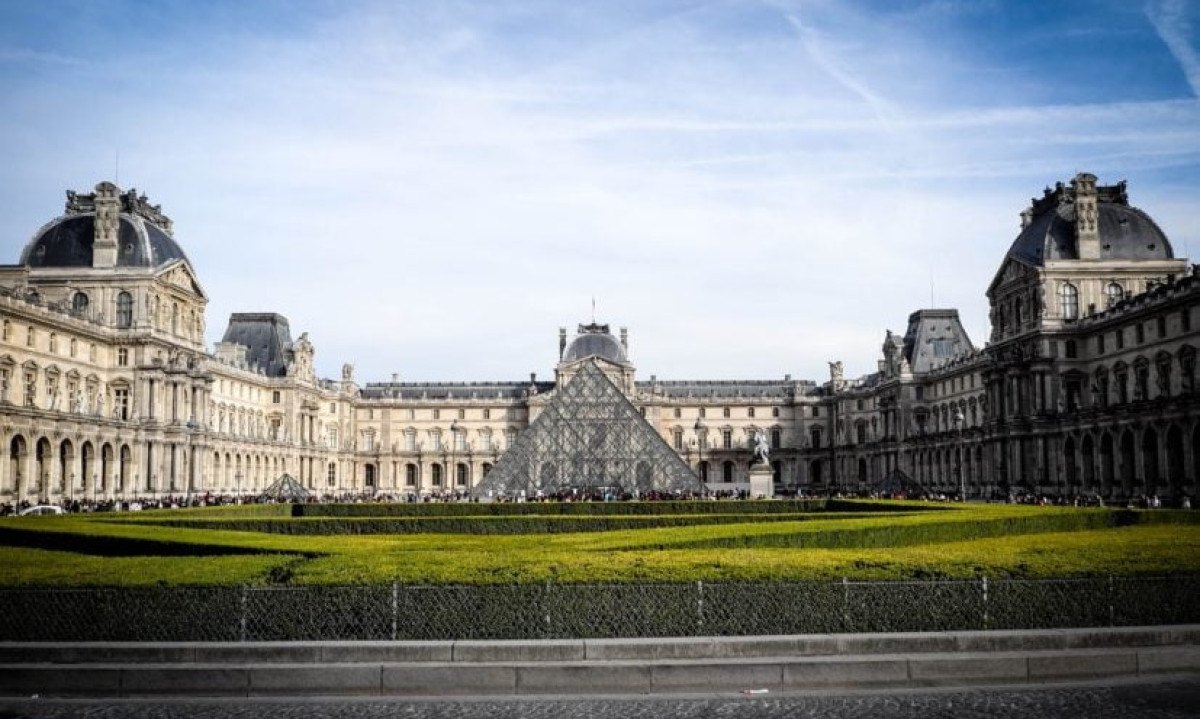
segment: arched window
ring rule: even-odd
[[[726,483],[732,483],[734,474],[734,466],[732,461],[725,461],[722,466],[722,480]]]
[[[442,468],[440,464],[434,464],[431,468],[431,482],[433,486],[438,487],[442,486]]]
[[[1073,285],[1069,283],[1063,283],[1059,289],[1059,303],[1060,315],[1063,320],[1074,320],[1079,318],[1079,304],[1078,289]]]
[[[1122,286],[1115,282],[1111,282],[1105,287],[1106,303],[1106,307],[1111,307],[1124,299],[1124,290]]]
[[[133,308],[133,297],[127,292],[122,292],[118,294],[116,302],[117,309],[116,314],[116,324],[118,328],[128,328],[132,326]]]
[[[72,310],[77,314],[82,315],[87,312],[90,302],[88,295],[83,292],[76,292],[72,299]]]

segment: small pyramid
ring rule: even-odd
[[[596,490],[610,489],[618,493],[643,494],[648,492],[701,491],[704,486],[683,460],[673,451],[620,390],[612,382],[592,360],[584,365],[573,378],[552,397],[536,420],[516,438],[514,445],[501,457],[494,468],[472,492],[476,497],[499,497],[536,496],[539,491],[548,494],[576,489],[586,493]]]
[[[297,480],[289,474],[282,474],[280,478],[263,490],[259,496],[278,501],[302,501],[308,498],[312,493]]]

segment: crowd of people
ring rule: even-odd
[[[311,495],[300,501],[307,503],[455,503],[487,501],[492,502],[581,502],[712,500],[717,501],[743,501],[762,500],[744,489],[711,491],[629,492],[614,488],[577,489],[563,491],[522,493],[489,497],[482,500],[464,491],[423,494],[408,492],[347,493]],[[66,499],[54,505],[67,513],[118,512],[243,504],[261,504],[288,501],[264,496],[204,493],[189,495],[172,495],[123,499]],[[1055,496],[1028,492],[993,493],[986,501],[1019,504],[1086,507],[1122,506],[1133,509],[1156,509],[1166,507],[1191,509],[1191,498],[1186,495],[1165,500],[1156,495],[1141,495],[1109,501],[1098,495]],[[778,494],[778,499],[906,499],[936,502],[961,502],[963,497],[939,492],[845,492],[833,490],[815,493],[796,491]],[[28,500],[0,503],[0,517],[16,515],[36,505]]]

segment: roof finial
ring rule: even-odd
[[[593,326],[596,322],[596,300],[594,294],[592,297],[592,315],[591,319]]]

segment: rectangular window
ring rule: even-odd
[[[1105,338],[1103,334],[1101,334],[1096,337],[1096,351],[1098,355],[1103,355],[1105,351]]]
[[[724,449],[732,449],[732,430],[722,430],[722,445]]]
[[[483,410],[483,419],[486,420],[490,420],[491,418],[491,414],[490,409],[486,408],[484,409]]]
[[[455,451],[466,451],[466,432],[459,430],[454,433],[454,447]]]
[[[1145,342],[1145,334],[1144,327],[1143,323],[1140,322],[1135,325],[1135,333],[1136,343],[1140,345]]]
[[[465,419],[465,409],[459,409],[458,412],[458,419],[461,419],[459,420]]]
[[[28,347],[33,347],[35,343],[35,330],[33,326],[28,326],[27,335],[27,341],[26,343]]]
[[[279,404],[281,401],[281,395],[280,391],[272,391],[272,402],[275,404]]]
[[[681,408],[676,407],[673,411],[673,416],[676,418],[681,418]]]
[[[1115,345],[1118,350],[1124,348],[1124,334],[1123,329],[1117,329],[1114,334]]]
[[[723,418],[729,418],[731,415],[731,411],[729,407],[724,407],[722,410]]]
[[[405,433],[405,451],[411,452],[416,451],[416,437],[415,432],[410,431]]]
[[[47,376],[46,381],[47,401],[45,407],[52,410],[57,410],[61,408],[58,405],[58,397],[59,389],[57,376]]]
[[[772,417],[778,418],[780,415],[780,410],[778,407],[774,407],[773,409],[772,407]]]
[[[683,432],[680,430],[675,430],[673,433],[673,442],[675,450],[680,451],[683,449]]]
[[[129,390],[126,388],[118,388],[114,390],[114,416],[119,419],[126,420],[129,418]]]
[[[435,431],[430,433],[430,437],[431,451],[440,451],[441,447],[441,437],[440,433]]]
[[[69,356],[73,358],[77,356],[77,340],[73,338],[69,342]]]
[[[121,367],[128,366],[129,356],[129,352],[127,348],[119,348],[117,354],[117,365]]]
[[[9,369],[6,367],[0,367],[0,401],[9,402],[10,373]]]
[[[481,451],[491,451],[492,447],[491,438],[491,432],[485,432],[480,435],[480,447]]]
[[[698,411],[698,417],[701,418],[705,418],[706,416],[706,408],[702,407],[700,407]]]
[[[1191,332],[1190,308],[1184,308],[1180,314],[1180,318],[1181,330],[1184,332]]]
[[[510,429],[506,433],[506,447],[510,449],[512,448],[515,442],[517,434],[516,430]]]
[[[435,421],[440,419],[440,409],[433,409],[432,412],[432,417]]]
[[[335,403],[331,403],[329,407],[329,411],[332,415],[337,413],[337,408]]]
[[[24,406],[29,407],[36,407],[37,379],[36,371],[31,370],[25,371],[24,379],[25,383]]]
[[[1157,337],[1160,339],[1167,337],[1167,322],[1165,316],[1160,316],[1156,318],[1157,324]]]
[[[329,427],[327,433],[327,444],[330,449],[338,449],[338,432],[336,427]]]
[[[812,417],[819,417],[820,415],[820,407],[815,405],[812,408]]]

